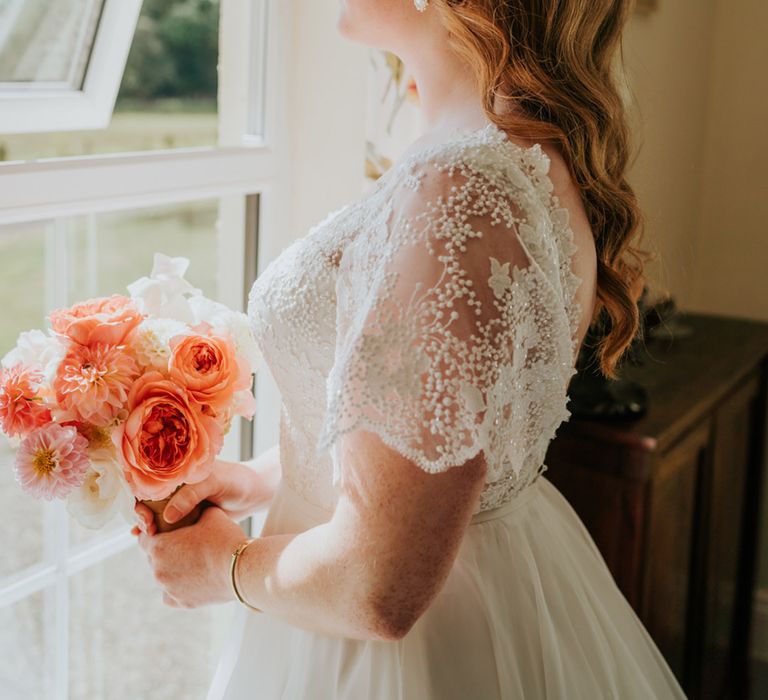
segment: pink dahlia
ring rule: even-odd
[[[17,435],[22,436],[40,426],[52,421],[50,410],[44,403],[38,392],[39,387],[44,378],[41,370],[17,364],[7,369],[0,369],[0,428],[9,436]]]
[[[66,496],[70,491],[82,485],[90,465],[87,455],[88,441],[72,426],[65,427],[55,423],[51,423],[35,430],[22,441],[17,452],[14,467],[17,480],[23,489],[32,496],[49,500]]]
[[[86,422],[98,427],[104,427],[110,425],[124,407],[132,384],[140,372],[135,360],[121,348],[98,343],[92,346],[73,345],[60,364],[53,384],[58,404],[72,419]]]

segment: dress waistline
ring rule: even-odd
[[[470,525],[501,518],[529,503],[535,496],[539,490],[541,475],[538,478],[502,505],[473,514]],[[285,480],[281,479],[277,488],[282,492],[281,496],[288,499],[291,509],[297,509],[317,522],[327,522],[332,517],[333,511],[310,501]]]
[[[470,524],[471,525],[503,517],[523,506],[530,502],[539,490],[541,475],[537,479],[525,487],[515,495],[508,501],[499,506],[476,513],[472,517]]]

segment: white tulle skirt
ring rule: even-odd
[[[503,507],[476,515],[463,540],[452,571],[436,599],[403,639],[396,641],[367,641],[317,634],[289,625],[273,616],[240,610],[229,646],[224,651],[208,698],[235,700],[410,700],[613,699],[662,700],[686,697],[652,639],[617,586],[591,536],[569,503],[549,480],[542,477]],[[312,505],[281,481],[261,534],[302,531],[329,519],[331,514]]]

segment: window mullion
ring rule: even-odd
[[[45,593],[46,619],[45,629],[47,658],[53,662],[53,673],[48,676],[53,679],[54,693],[50,696],[62,700],[67,700],[69,685],[69,591],[68,568],[69,546],[69,520],[64,501],[57,500],[48,504],[45,513],[46,526],[45,531],[50,534],[45,540],[45,557],[55,568],[55,579],[52,587],[47,588]],[[46,289],[45,307],[47,314],[55,308],[67,305],[69,301],[70,275],[70,246],[72,226],[72,219],[56,219],[47,227],[45,245]]]

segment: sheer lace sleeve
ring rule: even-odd
[[[519,474],[536,441],[551,433],[568,414],[564,409],[572,346],[559,276],[560,265],[549,210],[539,197],[535,182],[518,167],[513,178],[507,170],[460,159],[434,159],[415,165],[398,184],[380,226],[371,226],[348,246],[342,257],[337,284],[337,336],[335,362],[327,380],[327,409],[317,445],[318,454],[334,445],[340,436],[359,427],[376,432],[385,443],[428,472],[440,472],[462,464],[484,449],[491,481],[508,468]],[[339,477],[338,463],[334,458],[334,485]]]

